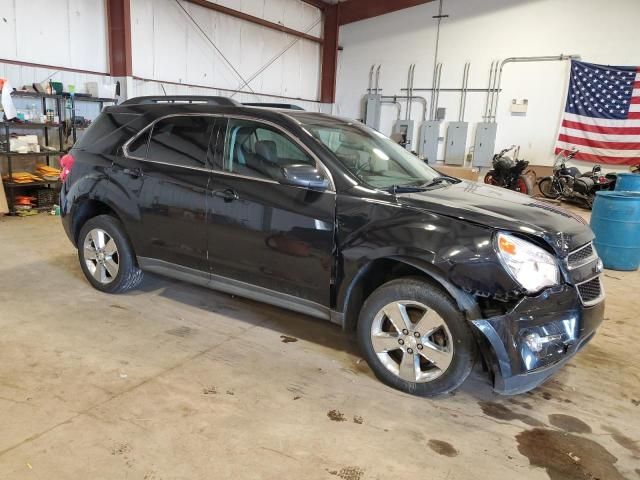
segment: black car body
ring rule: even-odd
[[[107,214],[117,219],[134,254],[133,262],[140,268],[277,305],[337,323],[347,330],[355,329],[369,295],[390,279],[421,278],[454,304],[468,326],[499,393],[523,392],[541,383],[592,338],[603,318],[604,296],[600,282],[601,264],[591,244],[593,233],[580,218],[564,210],[511,191],[477,183],[440,179],[426,187],[373,187],[344,165],[358,150],[340,135],[334,136],[350,154],[333,153],[328,139],[315,134],[314,126],[351,126],[355,123],[316,113],[243,106],[224,99],[173,99],[176,103],[142,97],[105,110],[71,152],[72,162],[62,188],[61,210],[63,225],[71,241],[82,250],[81,228],[92,218]],[[551,254],[559,272],[558,282],[531,294],[515,279],[499,256],[498,236],[504,233]],[[284,166],[270,179],[272,164],[266,160],[283,147],[292,151],[287,156],[311,158],[315,164],[315,179],[308,168]],[[165,130],[177,132],[182,122],[197,121],[202,134],[164,142]],[[277,133],[287,140],[258,140],[256,123],[273,134]],[[252,143],[251,152],[238,150],[240,142]],[[225,160],[234,157],[234,170],[225,169]]]

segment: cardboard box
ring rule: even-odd
[[[475,181],[479,181],[480,174],[478,170],[470,168],[440,165],[436,164],[437,165],[429,165],[433,168],[442,174],[461,179],[466,180]]]

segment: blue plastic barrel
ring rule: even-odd
[[[590,224],[595,236],[594,244],[605,268],[616,270],[629,271],[637,270],[640,265],[640,192],[620,191],[604,191],[596,193],[596,199],[593,206]]]
[[[616,182],[615,191],[625,191],[640,192],[640,174],[636,173],[626,172],[618,173]]]

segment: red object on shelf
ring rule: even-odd
[[[36,198],[35,197],[23,196],[16,196],[15,199],[14,204],[17,205],[32,205],[32,202],[36,200]]]

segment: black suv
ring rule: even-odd
[[[105,109],[69,154],[62,158],[62,220],[68,236],[78,249],[80,264],[89,282],[102,292],[117,293],[136,288],[146,270],[283,307],[334,322],[347,330],[356,330],[361,352],[378,378],[388,385],[412,394],[427,396],[450,392],[462,384],[479,357],[490,373],[495,390],[509,394],[526,391],[541,383],[591,339],[603,318],[604,296],[599,276],[603,267],[592,244],[593,234],[582,219],[566,211],[507,190],[442,175],[381,134],[357,122],[296,110],[246,106],[224,97],[140,97]]]

